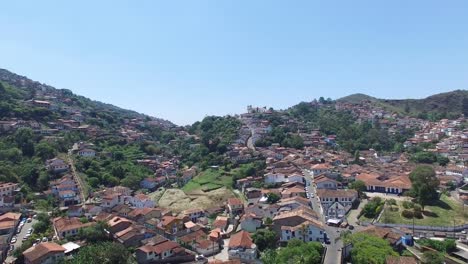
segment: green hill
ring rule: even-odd
[[[379,99],[363,94],[355,94],[341,98],[336,101],[340,102],[357,103],[364,101],[370,101],[378,106],[391,111],[395,111],[401,113],[405,113],[414,116],[426,117],[429,115],[435,116],[435,118],[454,117],[458,116],[464,113],[468,115],[468,90],[456,90],[449,92],[436,94],[423,99]]]
[[[359,93],[358,93],[343,97],[335,101],[339,102],[358,103],[362,101],[377,101],[378,99],[371,96]]]

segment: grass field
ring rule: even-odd
[[[217,189],[224,187],[228,188],[232,188],[232,183],[233,181],[231,176],[222,169],[217,170],[213,169],[209,169],[200,173],[200,174],[195,177],[184,186],[182,190],[187,193],[189,193],[198,190],[209,191]]]
[[[442,195],[440,200],[435,204],[426,206],[423,215],[422,219],[415,218],[413,222],[417,225],[432,226],[449,226],[465,224],[468,219],[468,207],[464,211],[461,204],[452,198],[444,195]],[[406,224],[412,224],[414,219],[402,217],[401,213],[404,209],[401,201],[397,201],[398,210],[391,210],[387,207],[383,213],[379,222],[385,223]]]

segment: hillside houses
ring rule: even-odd
[[[45,166],[47,170],[53,173],[61,173],[66,172],[69,170],[69,166],[67,162],[66,163],[63,159],[57,158],[53,158],[55,159],[51,159],[47,160]]]

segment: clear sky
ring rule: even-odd
[[[242,113],[248,104],[281,108],[322,96],[336,98],[359,92],[383,98],[418,98],[439,92],[468,88],[468,1],[395,0],[389,1],[311,1],[235,0],[139,1],[68,1],[3,1],[0,6],[0,68],[4,68],[59,88],[67,88],[78,94],[126,108],[167,119],[179,124],[189,124],[206,116]]]

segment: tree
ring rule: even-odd
[[[316,242],[311,242],[305,243],[300,240],[294,239],[289,241],[288,246],[275,251],[273,250],[267,250],[262,256],[262,260],[264,264],[294,264],[298,263],[317,264],[321,262],[321,256],[323,252],[323,247],[320,243]]]
[[[468,97],[464,97],[462,103],[463,111],[463,115],[464,113],[465,118],[468,117]]]
[[[70,264],[92,263],[109,264],[126,264],[133,263],[131,254],[123,245],[119,243],[105,242],[100,242],[102,243],[92,244],[81,248],[79,252],[73,259],[67,260],[63,263]]]
[[[412,193],[418,202],[421,206],[424,211],[425,205],[438,198],[437,189],[440,183],[436,175],[434,169],[429,166],[426,165],[422,166],[418,166],[410,173],[409,177],[411,181],[412,185],[411,193]]]
[[[350,184],[350,188],[356,190],[358,193],[359,197],[363,197],[364,192],[366,191],[366,187],[365,183],[361,180],[356,180],[358,181],[355,181]]]
[[[55,157],[56,153],[56,149],[54,148],[49,144],[45,142],[40,142],[42,143],[37,144],[35,148],[35,152],[38,157],[39,157],[44,161],[51,158]]]
[[[448,158],[440,155],[437,156],[437,162],[440,164],[438,165],[445,166],[451,161]]]
[[[35,150],[34,143],[33,139],[34,139],[33,131],[31,129],[27,128],[21,128],[15,132],[14,138],[17,145],[22,151],[23,155],[31,157],[34,155]]]
[[[260,251],[263,251],[267,249],[272,249],[276,248],[276,243],[277,245],[278,238],[275,232],[271,230],[267,229],[259,229],[254,233],[252,237],[254,242],[257,246]]]
[[[357,233],[352,235],[347,239],[352,243],[353,247],[351,252],[352,262],[358,264],[366,264],[370,263],[377,264],[385,264],[387,256],[396,256],[398,255],[392,248],[387,240],[377,237],[363,233]]]
[[[109,235],[108,235],[105,230],[109,227],[106,223],[102,222],[98,222],[97,224],[79,230],[78,237],[79,235],[80,239],[84,239],[88,242],[93,243],[108,241],[109,239]]]
[[[278,194],[274,193],[273,194],[272,192],[267,194],[267,202],[271,204],[273,204],[280,200],[280,196]]]
[[[429,264],[444,264],[445,262],[445,258],[443,254],[436,251],[426,251],[423,255],[424,263]]]

